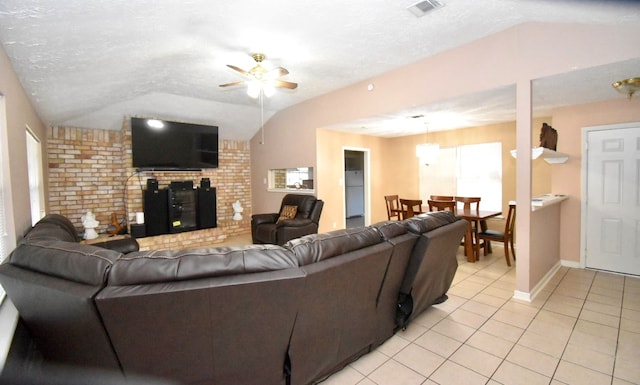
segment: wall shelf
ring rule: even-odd
[[[534,159],[541,157],[549,164],[558,164],[565,163],[568,159],[569,156],[566,154],[542,147],[534,147],[532,149],[531,158]],[[517,150],[510,150],[512,156],[517,159]]]

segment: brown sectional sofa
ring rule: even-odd
[[[0,282],[15,305],[31,336],[47,361],[122,373],[126,377],[141,375],[163,378],[183,384],[309,384],[317,382],[381,344],[427,307],[444,299],[457,267],[456,253],[468,223],[446,212],[426,214],[403,221],[386,221],[367,227],[315,234],[292,240],[283,246],[256,245],[178,250],[133,251],[125,254],[100,247],[79,244],[68,232],[74,227],[59,221],[40,221],[0,267]],[[400,307],[410,311],[399,312]]]

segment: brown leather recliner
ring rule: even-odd
[[[311,195],[305,194],[286,194],[283,199],[278,213],[256,214],[252,215],[251,230],[252,228],[252,242],[255,244],[272,244],[283,245],[289,240],[301,237],[305,235],[317,233],[319,221],[324,202]],[[285,206],[296,206],[296,211],[295,218],[279,220]]]

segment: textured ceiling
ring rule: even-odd
[[[282,79],[299,83],[297,90],[280,90],[265,102],[265,119],[287,107],[503,30],[524,22],[569,22],[636,26],[640,21],[639,1],[539,0],[440,0],[445,6],[418,18],[407,10],[416,1],[402,0],[303,1],[263,0],[214,1],[210,0],[120,0],[98,1],[74,0],[1,0],[0,5],[0,40],[36,110],[46,124],[109,129],[120,129],[125,115],[143,116],[219,125],[223,139],[250,139],[260,127],[260,110],[256,101],[248,97],[242,88],[219,88],[218,84],[242,80],[240,75],[225,66],[229,63],[248,70],[254,64],[249,53],[264,52],[271,65],[286,67],[291,73]],[[399,112],[394,116],[380,116],[357,122],[347,122],[339,127],[385,136],[394,136],[412,133],[412,127],[399,132],[380,120],[446,110],[464,113],[465,121],[486,123],[514,119],[514,88],[507,88]],[[563,91],[564,101],[585,102],[611,98],[611,90],[606,88],[607,96],[578,88],[572,93],[567,86],[560,91],[553,88],[558,79],[542,80],[533,87],[541,114],[558,103],[554,96]],[[572,72],[567,79],[579,86],[584,78],[610,83],[618,74],[640,69],[638,60],[596,69]]]

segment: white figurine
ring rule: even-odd
[[[237,201],[232,204],[233,209],[234,211],[233,220],[242,220],[243,217],[242,216],[243,208],[240,203],[238,199]]]
[[[98,235],[95,229],[100,223],[95,219],[95,215],[89,209],[86,214],[81,217],[82,223],[85,229],[84,239],[94,239],[98,237]]]

